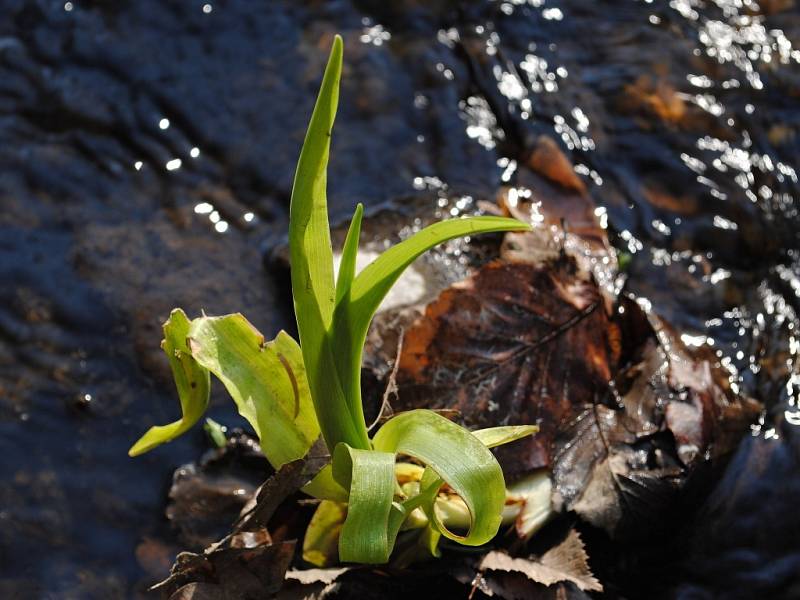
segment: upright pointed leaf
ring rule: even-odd
[[[325,332],[330,322],[335,300],[334,290],[333,261],[328,220],[326,190],[330,142],[337,108],[342,64],[342,39],[337,35],[334,40],[331,52],[300,155],[294,181],[290,206],[290,226],[289,237],[291,260],[291,274],[294,300],[301,332],[301,345],[305,346],[305,337],[315,332],[311,329],[320,321]]]
[[[370,448],[364,420],[353,419],[348,404],[345,391],[337,373],[333,350],[329,336],[336,291],[334,286],[333,261],[328,219],[326,194],[327,174],[331,135],[337,109],[342,62],[342,39],[336,35],[319,93],[306,135],[295,176],[291,199],[289,237],[292,290],[302,351],[309,378],[312,395],[326,443],[330,449],[341,441],[357,448]]]
[[[275,468],[304,456],[319,435],[320,429],[315,416],[300,347],[286,332],[280,332],[272,342],[265,342],[264,337],[240,313],[218,317],[204,317],[193,320],[189,329],[189,347],[196,361],[220,379],[235,402],[241,415],[249,421],[258,436],[265,455]]]
[[[177,389],[181,405],[182,415],[181,419],[167,425],[151,427],[129,450],[129,455],[133,457],[146,452],[163,443],[170,441],[187,431],[201,418],[207,408],[209,397],[209,373],[192,358],[186,343],[190,323],[182,309],[174,309],[163,326],[164,336],[162,347],[167,356]]]
[[[338,305],[344,297],[349,298],[349,294],[352,283],[355,276],[356,263],[363,212],[363,204],[359,203],[357,206],[350,224],[343,248],[338,277],[336,283],[336,304]]]
[[[309,382],[312,386],[312,396],[323,436],[329,449],[335,448],[337,444],[343,442],[355,448],[367,449],[371,447],[361,407],[356,412],[347,396],[337,368],[336,357],[348,349],[330,331],[322,337],[316,372],[310,372]]]

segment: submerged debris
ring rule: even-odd
[[[261,545],[251,548],[217,548],[201,555],[184,552],[179,554],[170,577],[153,588],[161,593],[163,598],[170,600],[207,600],[229,598],[252,600],[267,598],[278,592],[282,586],[286,571],[293,557],[295,541]]]
[[[175,471],[169,494],[170,502],[166,510],[166,515],[178,532],[180,540],[184,547],[198,550],[204,548],[228,533],[231,525],[255,491],[263,477],[271,471],[256,442],[250,437],[239,431],[233,434],[224,447],[207,452],[198,463],[183,465]]]
[[[230,512],[221,514],[208,510],[198,513],[196,507],[215,508],[213,504],[209,505],[208,484],[194,484],[190,494],[180,484],[190,470],[202,483],[210,471],[224,464],[229,468],[237,463],[250,461],[250,469],[258,473],[267,464],[255,440],[238,432],[223,448],[209,452],[198,467],[191,465],[178,470],[171,497],[181,500],[167,510],[170,517],[182,524],[185,534],[189,523],[195,525],[213,523],[228,514],[227,535],[219,541],[208,544],[202,553],[183,552],[179,554],[168,578],[154,587],[165,599],[176,600],[223,598],[252,599],[268,597],[282,588],[285,573],[295,554],[296,539],[274,539],[267,528],[271,518],[282,503],[312,479],[328,458],[319,451],[320,443],[313,448],[308,458],[287,463],[256,489],[227,488],[227,495],[217,488],[212,496],[237,500],[239,518],[230,530]],[[253,467],[261,463],[261,469]],[[187,494],[191,501],[184,499]]]

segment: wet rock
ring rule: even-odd
[[[150,578],[157,581],[162,580],[168,576],[175,556],[181,550],[177,547],[167,545],[159,540],[149,537],[142,540],[137,546],[135,550],[136,558],[137,562]]]
[[[800,487],[797,482],[798,442],[797,427],[783,423],[779,428],[778,438],[766,439],[762,436],[747,437],[739,448],[723,478],[719,481],[692,524],[688,555],[681,561],[681,574],[684,581],[677,586],[676,595],[682,597],[722,594],[735,599],[756,596],[785,599],[794,597],[800,589],[800,558],[795,543],[800,527],[796,511],[792,509],[800,498]]]

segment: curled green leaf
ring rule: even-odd
[[[339,558],[345,562],[376,563],[387,563],[395,537],[390,534],[391,525],[390,520],[395,485],[394,470],[395,457],[394,453],[355,449],[340,443],[334,451],[333,462],[333,476],[344,488],[349,489],[347,516],[341,531],[339,542]]]
[[[496,535],[501,522],[501,513],[505,500],[505,486],[501,468],[487,447],[468,431],[432,411],[419,409],[400,414],[384,424],[373,439],[374,446],[377,451],[398,453],[410,456],[426,464],[435,476],[448,484],[464,501],[469,510],[471,521],[469,529],[465,535],[455,534],[439,523],[442,534],[465,545],[478,545],[486,543]],[[430,489],[424,475],[420,489]]]
[[[241,314],[200,318],[190,322],[181,311],[175,312],[165,328],[165,348],[176,378],[183,414],[181,421],[151,429],[130,451],[138,454],[185,431],[200,418],[208,403],[209,372],[218,377],[256,433],[266,456],[275,468],[305,456],[321,432],[334,460],[302,489],[324,501],[318,511],[322,529],[310,531],[308,557],[317,565],[330,560],[333,530],[341,524],[338,540],[340,560],[367,563],[386,563],[402,527],[406,539],[420,533],[425,555],[436,555],[440,534],[468,545],[484,544],[498,532],[505,495],[502,470],[488,448],[531,434],[533,427],[494,428],[473,434],[431,411],[419,410],[402,414],[388,421],[370,442],[364,420],[360,384],[362,351],[369,325],[383,298],[402,273],[420,254],[443,242],[463,235],[529,229],[524,222],[497,217],[477,217],[436,223],[388,250],[357,275],[355,271],[363,206],[357,207],[346,239],[338,278],[335,283],[327,208],[326,187],[332,129],[337,109],[342,65],[342,39],[336,35],[300,156],[292,190],[289,231],[292,291],[301,345],[283,331],[269,344]],[[461,509],[460,517],[449,519],[465,533],[450,532],[437,513],[439,491],[446,482],[453,507]],[[417,480],[400,482],[398,476],[413,470],[396,466],[396,455],[408,455],[427,466],[416,470]],[[342,524],[341,503],[348,503]],[[416,549],[408,557],[420,555]]]
[[[472,435],[479,439],[487,448],[492,448],[512,442],[534,434],[539,431],[539,427],[534,425],[524,425],[522,426],[511,426],[495,427],[472,431]]]
[[[193,358],[186,343],[190,322],[185,313],[180,309],[174,309],[163,326],[164,336],[162,348],[167,356],[179,396],[182,413],[181,419],[167,425],[151,427],[129,450],[129,456],[133,457],[144,453],[183,434],[195,424],[202,417],[208,405],[210,384],[208,371],[197,363]]]

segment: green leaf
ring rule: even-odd
[[[291,270],[294,300],[299,319],[305,325],[310,325],[319,318],[325,332],[330,322],[335,300],[333,270],[333,260],[327,210],[326,187],[330,142],[338,103],[339,87],[342,65],[342,39],[336,35],[298,162],[291,196],[289,238],[291,258]],[[305,338],[311,331],[301,333],[301,345],[305,344]]]
[[[495,536],[501,522],[501,513],[505,500],[505,488],[502,470],[489,449],[468,431],[434,412],[426,410],[413,410],[398,415],[384,424],[372,441],[376,451],[408,455],[426,464],[435,475],[428,479],[424,474],[421,484],[421,490],[430,490],[431,481],[440,478],[445,482],[463,499],[469,510],[472,524],[465,536],[454,534],[438,523],[442,534],[465,545],[479,545],[487,542]]]
[[[336,364],[353,419],[364,421],[361,395],[361,372],[362,352],[370,322],[388,292],[406,268],[423,253],[447,240],[468,235],[502,231],[529,230],[530,225],[514,219],[489,216],[448,220],[430,225],[411,237],[388,249],[360,272],[352,282],[349,302],[338,302],[333,318],[333,338],[337,344]]]
[[[479,439],[487,448],[492,448],[512,442],[534,434],[539,431],[539,427],[534,425],[526,425],[524,426],[510,426],[496,427],[472,431],[472,435]]]
[[[357,254],[359,246],[360,231],[363,214],[363,206],[360,202],[357,206],[350,224],[343,248],[339,272],[336,284],[336,302],[337,306],[345,297],[349,300],[349,293],[355,274]]]
[[[204,429],[216,448],[221,448],[227,445],[227,439],[225,434],[226,428],[217,422],[210,418],[207,418],[204,425]]]
[[[333,261],[327,209],[326,188],[331,135],[337,109],[342,62],[342,38],[336,35],[298,163],[291,198],[289,236],[292,290],[300,340],[314,403],[324,438],[330,450],[342,441],[356,448],[369,449],[369,440],[363,418],[354,420],[352,411],[343,407],[349,407],[336,367],[330,331],[336,295],[333,273]]]
[[[181,406],[182,416],[180,420],[163,426],[153,426],[129,449],[129,456],[134,457],[146,452],[181,435],[193,426],[203,415],[208,405],[210,384],[208,371],[200,366],[192,357],[186,343],[190,323],[183,310],[175,309],[163,326],[164,336],[162,347],[167,356],[177,388]]]
[[[321,432],[314,413],[300,347],[286,332],[281,331],[273,341],[267,343],[262,335],[240,313],[218,317],[204,317],[193,320],[188,331],[189,347],[196,361],[220,379],[235,402],[240,413],[252,426],[259,438],[261,446],[268,460],[276,469],[285,463],[304,457]]]
[[[327,567],[336,562],[338,555],[338,546],[341,529],[347,513],[347,506],[343,503],[324,500],[319,505],[314,513],[308,526],[304,537],[302,553],[304,560],[318,567]]]
[[[350,448],[345,444],[339,444],[335,449],[332,462],[334,478],[349,492],[347,515],[339,540],[339,557],[342,562],[383,563],[388,561],[397,531],[390,534],[393,525],[399,526],[402,519],[390,519],[395,485],[394,473],[395,453]]]
[[[346,503],[348,499],[348,491],[339,484],[333,477],[332,468],[331,464],[326,464],[312,480],[302,488],[302,491],[318,499],[335,501],[342,503]]]

